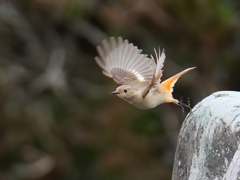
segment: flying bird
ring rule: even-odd
[[[127,40],[123,41],[122,37],[114,38],[116,37],[112,37],[108,40],[103,40],[101,45],[97,46],[97,51],[99,56],[95,57],[95,60],[99,66],[103,69],[103,74],[111,78],[119,84],[121,85],[114,91],[112,93],[138,108],[143,109],[150,109],[164,103],[174,103],[181,106],[186,105],[176,99],[172,97],[173,88],[178,79],[184,74],[194,69],[196,67],[188,68],[181,72],[162,82],[161,81],[162,74],[163,70],[162,70],[165,59],[166,58],[164,50],[162,52],[158,52],[154,49],[156,57],[156,60],[151,54],[151,58],[148,58],[146,54],[141,54],[142,50],[139,49]]]

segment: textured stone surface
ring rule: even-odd
[[[240,145],[239,141],[240,133],[240,92],[228,91],[220,91],[209,96],[196,105],[188,115],[185,120],[180,131],[174,164],[172,180],[235,180],[240,179]]]

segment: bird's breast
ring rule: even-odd
[[[164,103],[164,94],[159,91],[155,90],[157,89],[152,89],[144,98],[140,97],[135,101],[131,103],[136,107],[142,109],[150,109],[155,107],[163,103]]]

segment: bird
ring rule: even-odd
[[[165,103],[174,103],[180,106],[186,106],[190,108],[189,106],[176,99],[174,99],[172,94],[174,85],[182,75],[188,72],[193,70],[195,67],[188,68],[171,77],[165,81],[161,82],[161,78],[163,73],[162,67],[163,68],[166,56],[164,49],[158,52],[154,49],[156,57],[155,59],[151,54],[149,58],[146,54],[141,54],[142,50],[135,46],[126,39],[124,41],[122,37],[114,38],[116,37],[110,37],[109,40],[103,40],[101,44],[96,47],[99,56],[96,56],[95,59],[96,63],[102,68],[102,73],[106,76],[111,78],[117,83],[121,85],[115,89],[112,93],[136,107],[140,109],[150,109],[154,108],[159,105]]]

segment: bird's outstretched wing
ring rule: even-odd
[[[133,44],[129,44],[128,40],[124,40],[120,37],[117,38],[111,37],[109,41],[104,40],[100,46],[97,46],[97,50],[100,57],[94,57],[97,63],[103,70],[103,74],[109,77],[114,79],[117,83],[122,84],[128,85],[136,81],[140,82],[147,81],[151,81],[156,71],[156,64],[153,59],[149,58],[145,54],[141,54],[142,50],[140,50],[135,46]]]

